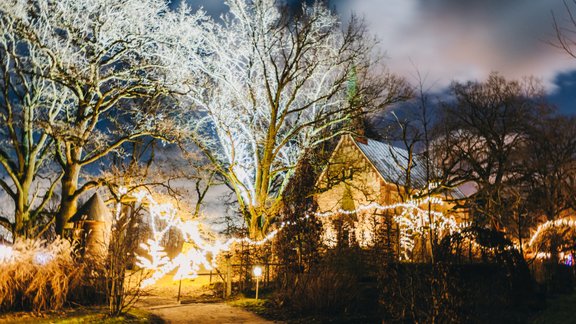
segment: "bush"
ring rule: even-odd
[[[318,314],[327,315],[350,314],[356,313],[364,306],[363,293],[362,276],[364,269],[356,252],[351,250],[338,253],[329,253],[315,266],[305,272],[285,272],[282,287],[277,295],[281,305],[300,315],[313,315]]]
[[[511,271],[506,266],[492,263],[464,264],[412,264],[392,263],[383,268],[379,278],[381,295],[380,299],[382,315],[385,322],[446,322],[479,323],[502,322],[510,323],[525,322],[532,311],[536,311],[534,284],[530,277],[521,276]]]
[[[70,243],[62,238],[49,243],[43,240],[17,240],[13,246],[0,246],[0,311],[31,310],[37,312],[62,308],[67,299],[69,292],[79,284],[83,268],[74,260]]]

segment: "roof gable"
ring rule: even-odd
[[[385,182],[401,186],[406,186],[406,176],[405,172],[408,161],[408,151],[404,149],[382,142],[371,139],[363,138],[362,140],[355,139],[352,135],[348,134],[341,137],[329,160],[334,161],[335,155],[339,153],[345,142],[352,143],[351,147],[357,149],[362,157],[367,160],[374,170]],[[424,161],[417,155],[413,156],[411,175],[411,187],[421,189],[426,187],[428,178]],[[457,187],[452,189],[448,189],[446,193],[453,198],[458,199],[466,198],[466,195]],[[316,183],[320,183],[325,176],[328,168],[325,168],[320,175]]]
[[[82,205],[78,210],[75,215],[70,218],[68,222],[76,222],[84,220],[91,221],[95,221],[110,222],[112,219],[112,215],[110,211],[106,206],[104,202],[98,193],[99,192],[95,192],[91,198]]]
[[[355,144],[363,154],[370,162],[374,167],[380,176],[387,182],[403,186],[406,186],[406,175],[405,171],[409,162],[408,158],[409,154],[407,150],[382,142],[370,139],[363,141],[352,139]],[[426,186],[426,172],[424,164],[417,156],[413,156],[412,160],[411,179],[411,186],[421,188]]]

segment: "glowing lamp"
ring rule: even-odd
[[[262,275],[262,268],[259,266],[255,266],[253,269],[253,274],[256,278],[256,288],[255,299],[258,300],[259,284],[259,279]]]

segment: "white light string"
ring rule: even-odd
[[[529,245],[532,246],[538,237],[542,234],[547,230],[554,227],[564,226],[572,228],[576,228],[576,221],[575,221],[571,219],[562,218],[564,219],[559,219],[551,221],[548,221],[538,226],[536,231],[532,236],[529,242]]]
[[[145,204],[148,209],[150,220],[149,224],[152,232],[151,238],[140,245],[146,255],[136,255],[138,267],[153,271],[152,276],[141,283],[143,287],[153,284],[172,271],[177,270],[173,280],[197,277],[201,267],[210,270],[214,268],[217,257],[220,253],[229,251],[234,244],[241,243],[258,246],[269,242],[286,226],[295,225],[296,221],[282,222],[278,228],[272,231],[261,240],[254,240],[248,237],[240,238],[232,238],[225,241],[208,239],[201,229],[201,224],[197,221],[184,221],[178,217],[176,209],[169,203],[159,203],[147,192],[141,191],[133,194],[139,204]],[[434,219],[432,225],[434,230],[447,231],[452,232],[458,228],[456,221],[452,218],[445,217],[441,212],[424,210],[417,206],[429,203],[441,205],[443,201],[435,196],[423,199],[414,200],[384,206],[376,203],[360,206],[354,211],[340,209],[335,211],[313,213],[316,217],[327,218],[337,215],[358,213],[364,211],[373,210],[377,211],[403,209],[402,214],[393,218],[401,227],[401,243],[405,258],[414,247],[415,235],[425,235],[425,230],[429,225],[429,214]],[[181,232],[185,242],[189,243],[188,249],[171,259],[167,256],[162,241],[171,229],[177,229]],[[14,262],[18,257],[18,253],[10,246],[0,245],[0,263]],[[121,212],[121,205],[117,203],[115,217],[119,219]],[[41,257],[38,261],[43,264],[51,261],[46,258]],[[126,189],[120,189],[120,195],[127,195]],[[307,214],[299,220],[308,220],[311,216]]]

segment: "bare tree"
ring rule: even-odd
[[[395,167],[401,170],[395,183],[399,198],[403,202],[414,199],[429,198],[435,196],[440,196],[451,202],[462,198],[456,195],[457,191],[455,187],[447,183],[444,176],[435,163],[433,145],[433,128],[438,126],[438,104],[430,98],[430,89],[425,88],[426,79],[418,72],[416,76],[415,96],[397,113],[393,111],[388,114],[392,118],[383,122],[385,134],[381,134],[390,144],[390,154],[395,162]],[[426,232],[421,233],[420,239],[422,260],[428,259],[434,264],[434,254],[440,239],[442,229],[437,226],[430,225]],[[428,214],[419,216],[427,218],[421,220],[422,223],[435,224],[439,221],[433,214],[432,201],[428,199],[427,208]],[[394,150],[393,146],[398,146],[404,150]],[[429,248],[425,245],[429,244]]]
[[[361,108],[378,108],[400,98],[405,89],[402,81],[387,72],[378,83],[371,83],[373,42],[367,36],[362,24],[354,17],[345,29],[336,16],[319,3],[303,8],[301,15],[290,15],[282,11],[274,0],[231,0],[226,2],[230,10],[221,23],[215,23],[211,26],[201,62],[189,65],[201,71],[210,83],[206,91],[191,96],[203,115],[201,119],[191,125],[196,131],[194,140],[234,191],[252,237],[261,236],[275,219],[283,193],[296,165],[307,149],[342,133],[344,121],[364,112]]]
[[[551,106],[545,102],[541,86],[534,79],[526,79],[521,82],[507,80],[496,74],[492,74],[485,82],[454,83],[452,87],[453,102],[444,104],[438,136],[434,143],[436,152],[435,156],[442,168],[446,184],[452,186],[465,183],[472,183],[476,188],[476,193],[468,200],[475,213],[475,221],[489,223],[494,229],[501,230],[503,226],[506,184],[515,178],[519,163],[522,163],[521,150],[527,142],[527,133],[531,125],[551,111]]]
[[[576,58],[576,52],[574,48],[576,44],[575,38],[576,34],[576,20],[573,7],[576,6],[576,1],[572,0],[573,1],[564,1],[565,9],[566,19],[562,20],[559,19],[557,14],[553,12],[553,24],[555,32],[555,40],[547,43],[562,50],[573,58]],[[571,191],[572,203],[572,208],[576,208],[576,188],[576,175],[570,172],[564,174],[562,182],[564,188]],[[574,162],[570,163],[574,165]]]
[[[169,88],[177,83],[179,58],[179,38],[196,36],[189,27],[185,33],[177,22],[195,20],[203,14],[193,15],[184,8],[174,12],[169,10],[166,2],[161,0],[125,1],[100,0],[87,2],[76,0],[55,1],[51,0],[11,0],[0,3],[0,15],[13,21],[12,38],[25,41],[38,50],[29,57],[29,73],[53,83],[54,91],[62,101],[57,116],[45,120],[45,130],[55,140],[57,160],[63,169],[60,209],[56,219],[56,232],[61,234],[68,219],[76,212],[78,196],[99,184],[92,181],[81,182],[83,168],[113,153],[121,153],[122,144],[143,136],[165,136],[171,123],[166,120],[170,113],[169,106],[156,104],[157,99],[169,93]],[[191,21],[185,26],[195,26]]]
[[[560,19],[556,13],[552,13],[553,25],[555,33],[555,40],[545,41],[550,45],[560,49],[569,55],[573,58],[576,58],[576,52],[574,48],[576,44],[574,37],[576,34],[576,19],[572,7],[576,5],[576,1],[572,0],[573,1],[563,1],[566,15],[565,19]]]
[[[526,179],[529,192],[527,201],[533,214],[545,216],[546,220],[555,220],[561,217],[562,213],[572,208],[574,183],[569,183],[576,173],[576,128],[576,120],[570,117],[561,116],[544,119],[534,125],[534,129],[530,134],[530,141],[526,148],[525,160],[526,168]]]
[[[30,60],[40,49],[24,39],[19,39],[14,32],[16,21],[11,17],[0,15],[0,27],[3,31],[0,42],[0,166],[3,170],[0,180],[0,186],[14,202],[13,221],[0,216],[0,224],[11,231],[14,239],[20,236],[30,237],[39,234],[50,222],[50,218],[46,219],[41,216],[52,196],[61,174],[50,169],[53,141],[41,126],[42,120],[54,120],[62,103],[60,98],[53,95],[53,84],[30,74]]]

